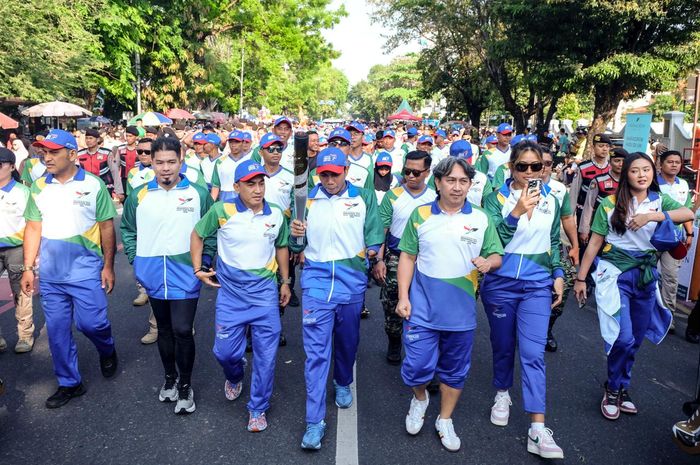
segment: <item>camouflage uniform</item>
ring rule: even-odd
[[[549,331],[550,333],[556,321],[562,314],[570,292],[574,284],[576,274],[576,270],[563,247],[560,247],[560,253],[561,261],[564,272],[564,289],[561,303],[554,308],[552,310],[549,323]],[[554,294],[552,298],[556,298]]]
[[[385,282],[382,286],[380,293],[380,298],[384,310],[385,320],[384,326],[386,334],[390,337],[401,337],[403,322],[401,317],[395,313],[396,307],[398,303],[398,291],[397,272],[399,256],[391,252],[387,249],[385,253],[384,259],[387,269]]]

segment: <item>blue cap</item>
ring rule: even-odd
[[[457,140],[451,144],[449,152],[450,156],[455,157],[468,159],[472,157],[473,154],[471,145],[468,141],[462,140]]]
[[[237,165],[234,176],[234,182],[237,183],[242,181],[246,181],[256,176],[261,175],[267,176],[267,174],[263,167],[258,163],[253,160],[247,160]]]
[[[420,137],[419,136],[417,143],[420,144],[425,143],[429,143],[432,145],[434,145],[434,141],[432,137],[428,135],[424,135]]]
[[[413,127],[409,127],[407,130],[407,134],[410,138],[411,137],[418,135],[418,131],[417,128]]]
[[[228,140],[231,140],[242,141],[242,135],[241,131],[237,130],[234,130],[230,132],[228,136]]]
[[[206,136],[203,132],[198,132],[194,134],[192,138],[192,142],[196,144],[205,144],[206,142]]]
[[[386,166],[390,167],[393,165],[393,161],[391,156],[388,152],[384,151],[378,155],[378,156],[375,162],[376,167],[377,166]]]
[[[247,131],[240,131],[242,141],[248,141],[252,142],[252,135]]]
[[[363,145],[368,145],[374,142],[374,136],[370,134],[365,134],[363,137]]]
[[[210,134],[206,134],[205,139],[207,143],[210,143],[218,146],[221,144],[221,140],[219,136],[218,135],[213,133],[208,133]]]
[[[319,136],[319,145],[327,145],[328,143],[328,138],[325,136]]]
[[[58,129],[52,129],[43,140],[34,142],[32,145],[39,146],[52,150],[56,150],[61,148],[65,148],[69,150],[78,150],[78,145],[76,139],[72,134],[66,131]]]
[[[525,140],[525,136],[521,134],[517,134],[519,135],[515,135],[511,140],[510,145],[513,147],[524,140]]]
[[[345,129],[349,131],[354,130],[359,132],[364,133],[366,129],[365,125],[357,121],[353,121],[346,126]]]
[[[289,127],[293,127],[292,121],[286,116],[281,116],[274,121],[273,127],[275,127],[281,124],[286,122],[287,123],[291,126]]]
[[[284,145],[283,141],[280,137],[273,133],[266,133],[261,139],[259,144],[261,148],[267,148],[271,146],[271,145],[275,143],[279,143],[280,145]]]
[[[453,129],[452,130],[450,134],[453,135],[458,135],[460,134],[460,130],[455,128]]]
[[[339,174],[343,172],[347,164],[346,156],[338,147],[330,147],[321,151],[317,156],[317,173],[328,172]]]
[[[525,137],[525,139],[528,141],[532,141],[537,142],[538,140],[538,138],[536,134],[530,134]]]
[[[439,130],[435,131],[435,135],[436,137],[439,136],[444,138],[448,137],[447,136],[446,132],[442,129],[437,129]]]
[[[507,123],[501,123],[497,128],[497,133],[504,134],[508,134],[513,132],[513,129],[511,125]]]
[[[484,144],[496,144],[497,142],[497,137],[493,134],[489,136],[484,140]]]
[[[329,141],[333,139],[340,138],[348,142],[349,144],[351,141],[351,136],[349,132],[345,129],[341,127],[337,127],[332,131],[328,137]]]
[[[395,131],[392,129],[386,129],[388,130],[384,130],[382,139],[383,138],[385,138],[390,137],[395,139]]]

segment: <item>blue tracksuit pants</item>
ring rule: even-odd
[[[405,354],[401,371],[402,379],[407,386],[414,387],[424,385],[431,381],[437,372],[440,382],[456,389],[462,389],[470,367],[474,331],[443,331],[426,328],[404,321],[403,328],[403,343]]]
[[[105,292],[101,287],[101,281],[97,279],[68,283],[57,283],[47,282],[40,279],[39,284],[40,295],[45,317],[50,350],[59,387],[74,387],[82,382],[78,367],[77,347],[71,330],[74,320],[76,328],[84,334],[96,347],[100,356],[111,356],[115,349],[111,329],[111,325],[107,315],[107,300]]]
[[[631,373],[637,351],[641,345],[650,323],[652,312],[656,303],[655,291],[656,281],[652,282],[640,289],[637,285],[640,274],[640,268],[635,268],[621,274],[618,278],[621,305],[620,312],[620,332],[607,357],[608,373],[608,387],[613,390],[629,387],[631,377]]]
[[[213,350],[215,356],[221,365],[227,380],[233,384],[237,383],[243,379],[245,366],[246,327],[250,325],[252,334],[253,354],[253,370],[251,382],[250,399],[247,405],[248,410],[252,412],[265,412],[269,407],[273,388],[275,364],[281,326],[278,306],[262,307],[250,307],[246,309],[231,309],[228,304],[232,300],[217,298],[215,340]]]
[[[481,297],[491,330],[490,336],[493,355],[493,385],[496,389],[505,390],[512,387],[516,344],[517,340],[521,369],[523,398],[525,411],[531,413],[545,413],[546,391],[546,381],[544,353],[552,302],[552,280],[540,281],[526,281],[486,274],[482,282]]]
[[[347,386],[353,382],[353,371],[359,340],[360,315],[362,308],[362,302],[343,304],[330,303],[313,298],[305,291],[302,298],[303,314],[303,339],[306,356],[305,375],[307,395],[306,406],[306,423],[318,423],[325,418],[326,385],[331,361],[331,353],[334,349],[334,379],[338,385]]]

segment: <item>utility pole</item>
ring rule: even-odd
[[[136,86],[137,110],[137,115],[141,114],[142,110],[141,105],[141,72],[140,53],[135,51],[135,64]]]
[[[243,90],[244,68],[244,47],[245,45],[243,40],[241,40],[241,59],[240,82],[240,87],[239,110],[239,118],[243,118]]]

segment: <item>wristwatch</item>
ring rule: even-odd
[[[285,279],[281,279],[279,280],[279,284],[284,284],[291,285],[292,281],[292,279],[291,278],[287,278]]]
[[[36,266],[31,266],[21,265],[20,267],[20,271],[23,272],[28,271],[32,271],[32,272],[38,269],[38,267]]]

